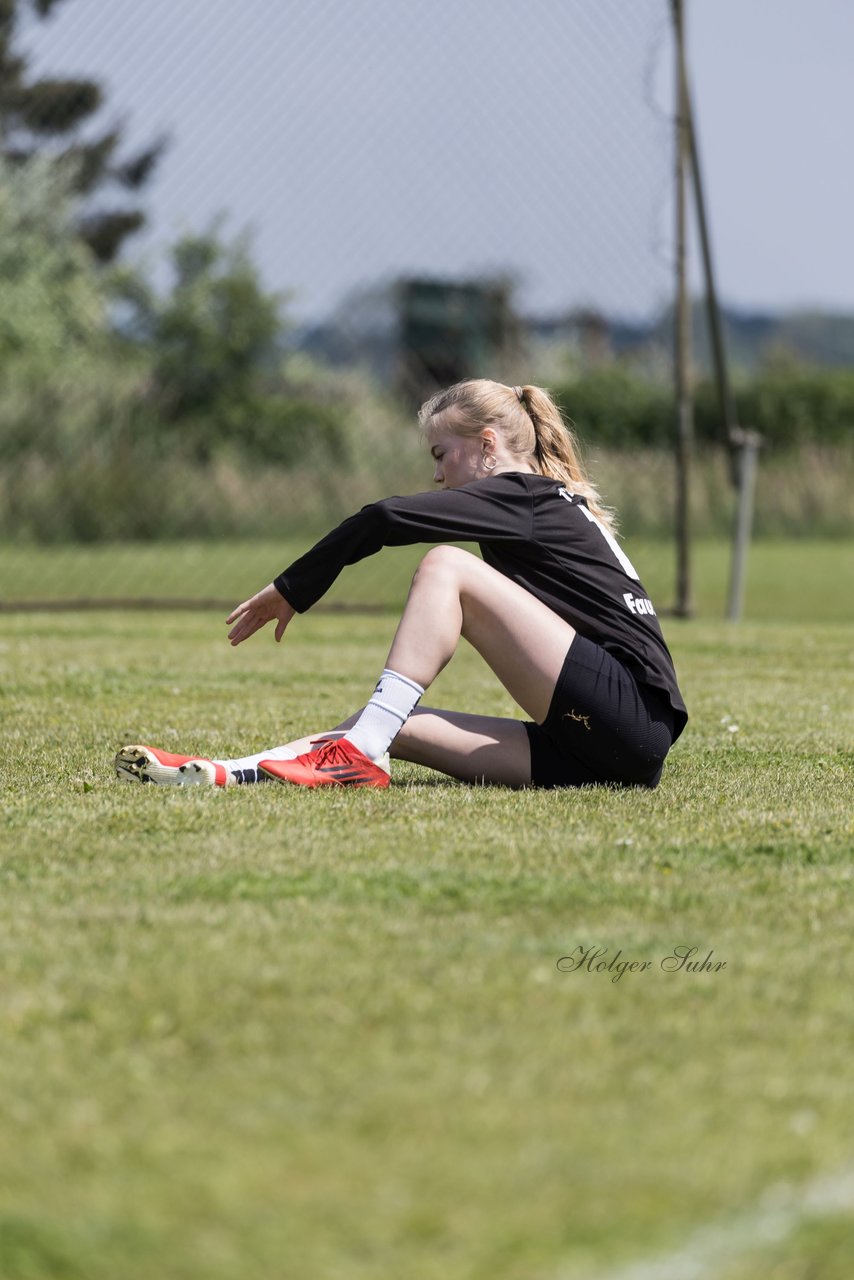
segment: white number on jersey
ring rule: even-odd
[[[639,576],[628,557],[619,545],[615,537],[594,513],[592,513],[584,503],[578,503],[577,507],[589,521],[597,527],[603,536],[626,574],[634,580],[639,581]],[[560,488],[559,493],[571,502],[572,497],[565,488]]]

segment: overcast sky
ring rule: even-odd
[[[585,302],[628,315],[646,313],[668,299],[672,285],[672,185],[668,114],[672,98],[672,55],[667,0],[432,0],[430,6],[387,0],[65,0],[49,23],[28,25],[25,42],[39,71],[91,74],[108,89],[106,121],[121,116],[136,147],[167,131],[173,142],[144,197],[150,230],[132,243],[131,256],[156,255],[181,230],[200,229],[222,211],[229,233],[249,228],[266,286],[293,292],[292,311],[307,318],[325,314],[353,288],[410,272],[451,275],[501,271],[513,274],[524,311],[551,314]],[[720,291],[728,303],[751,309],[814,307],[854,311],[852,124],[854,117],[854,2],[850,0],[686,0],[690,64]]]

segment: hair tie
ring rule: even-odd
[[[524,403],[524,398],[523,391],[522,387],[518,386],[514,386],[513,389],[520,403]]]

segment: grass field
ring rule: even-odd
[[[692,718],[656,792],[514,793],[463,786],[399,764],[389,792],[305,793],[272,786],[217,792],[122,786],[111,777],[112,752],[126,740],[229,756],[328,725],[365,698],[394,628],[391,616],[311,614],[296,622],[280,648],[266,634],[232,651],[220,613],[28,613],[0,616],[3,737],[0,902],[0,1269],[1,1280],[388,1280],[850,1280],[854,1193],[854,1104],[851,1089],[854,894],[852,603],[843,544],[771,545],[754,553],[748,622],[734,629],[710,616],[666,625]],[[514,715],[512,703],[465,646],[428,695],[432,704]],[[644,972],[567,970],[579,946],[651,964]],[[684,945],[725,968],[694,972],[661,963]],[[255,585],[254,562],[221,592],[238,600]],[[726,563],[709,552],[707,583],[725,583]],[[634,554],[649,586],[668,569]]]

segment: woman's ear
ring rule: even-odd
[[[482,448],[484,455],[494,453],[497,441],[497,435],[493,428],[485,428],[480,434]]]

